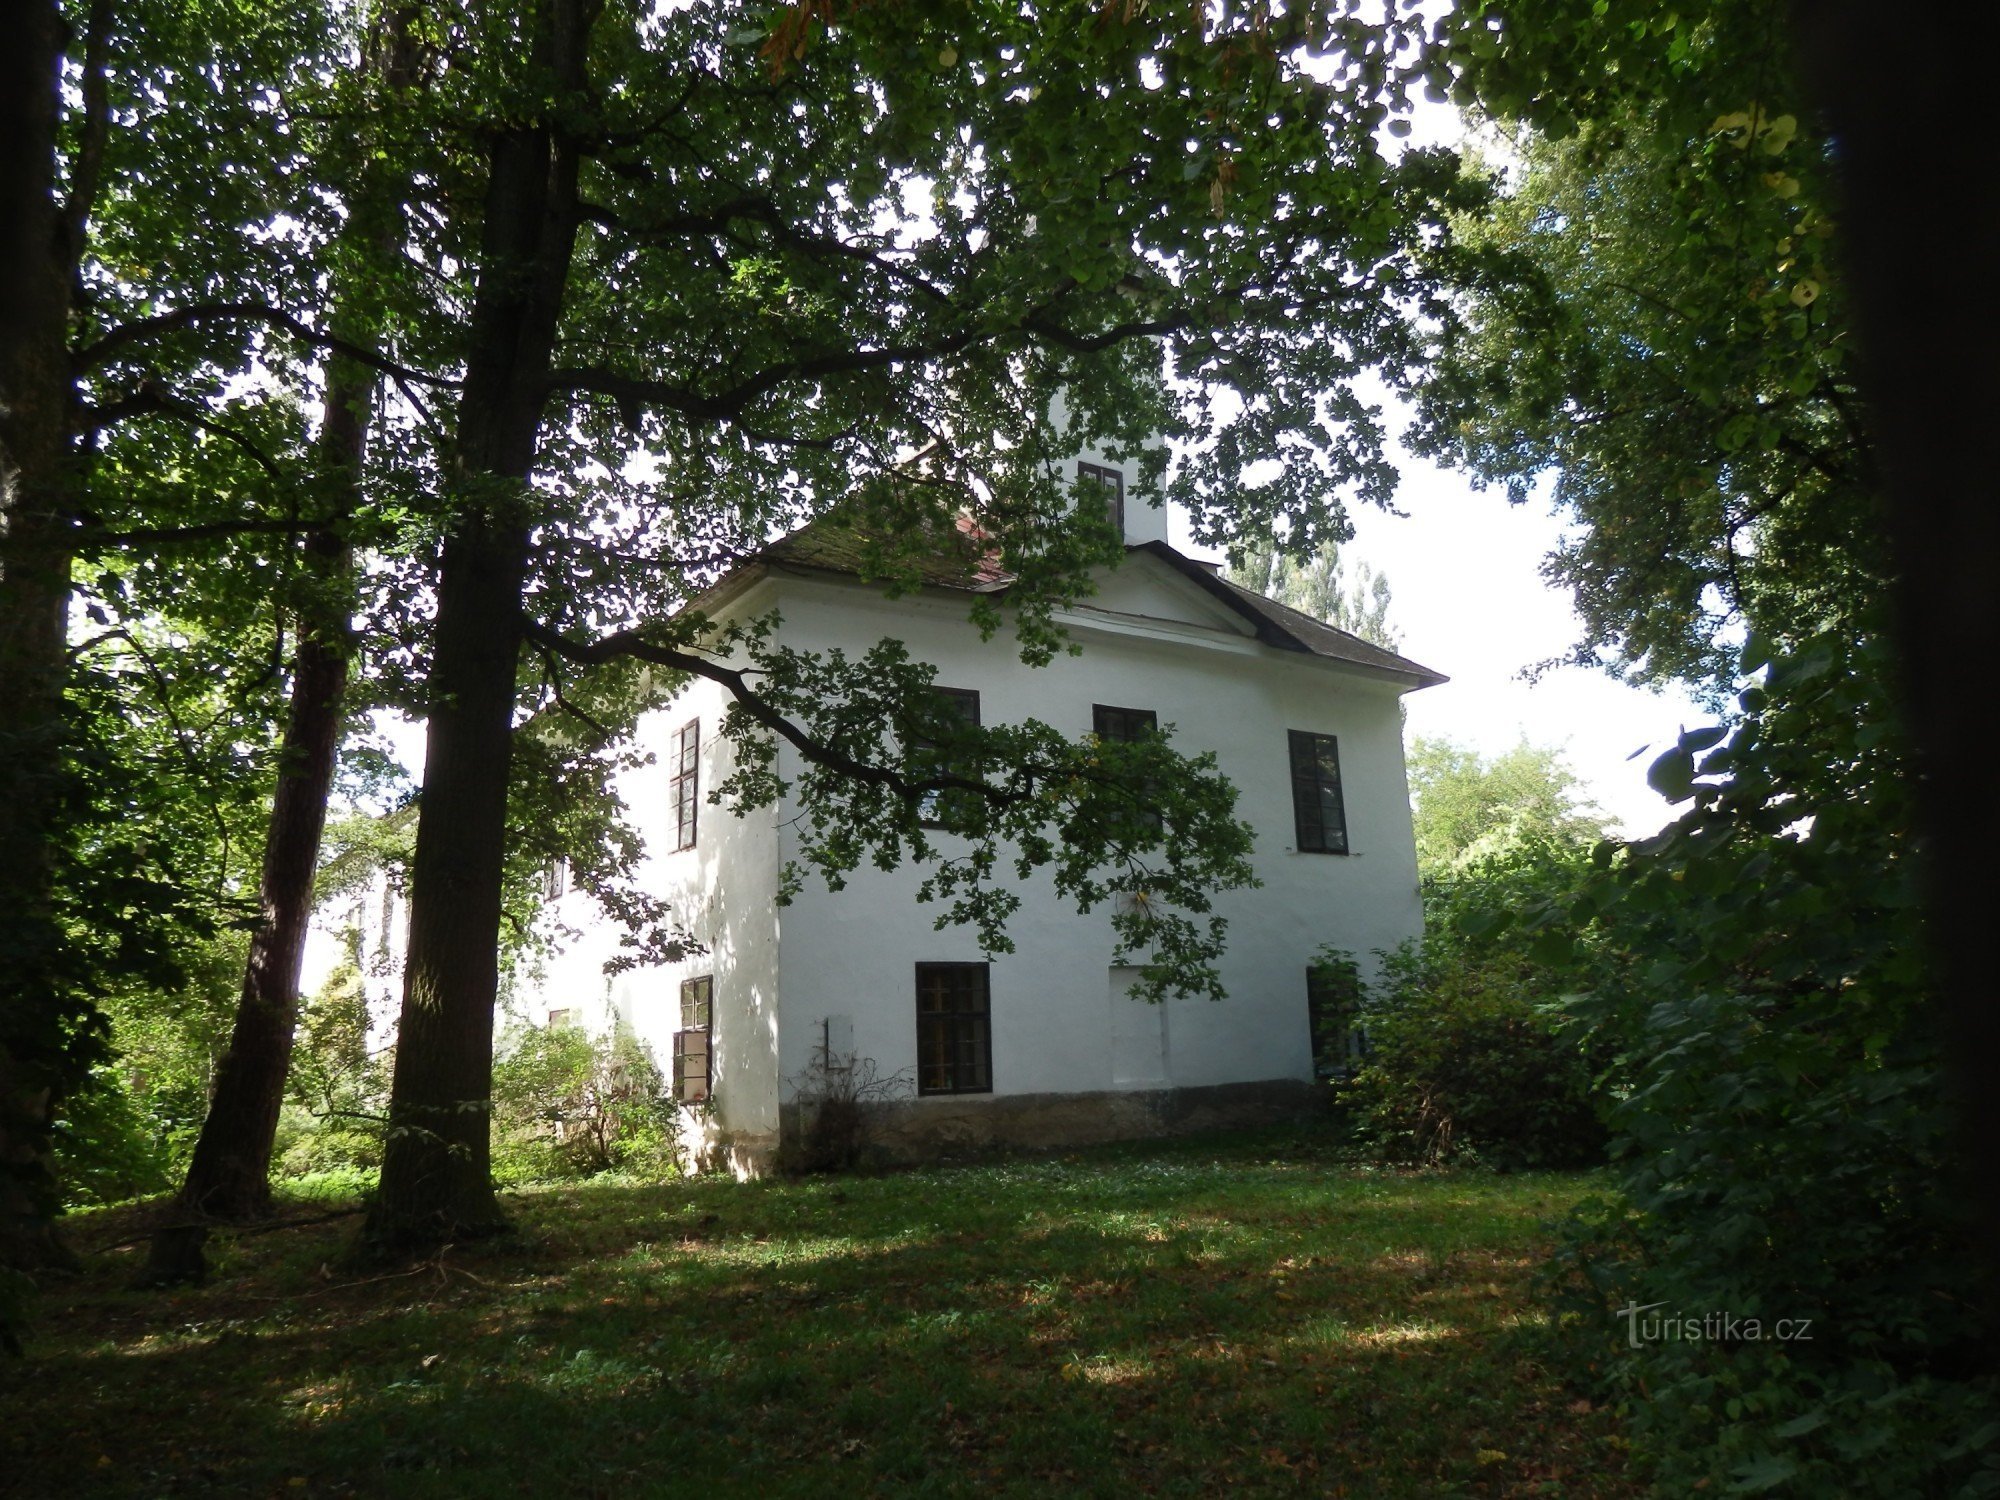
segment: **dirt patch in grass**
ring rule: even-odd
[[[82,1276],[50,1285],[28,1360],[0,1370],[0,1491],[10,1495],[817,1496],[839,1491],[1038,1496],[1263,1494],[1620,1496],[1637,1493],[1615,1423],[1552,1370],[1530,1284],[1549,1220],[1589,1188],[1589,1179],[1555,1176],[1404,1175],[1353,1170],[1292,1137],[1259,1137],[837,1181],[560,1187],[512,1195],[515,1237],[457,1249],[397,1275],[358,1277],[337,1269],[348,1223],[323,1223],[227,1243],[210,1286],[163,1294],[128,1290],[141,1250],[98,1252]],[[134,1209],[79,1219],[71,1237],[85,1248],[122,1240],[138,1227]]]

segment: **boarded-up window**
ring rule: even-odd
[[[701,1103],[710,1097],[712,1074],[712,975],[683,980],[680,991],[681,1026],[673,1038],[673,1086],[675,1099],[683,1103]]]
[[[919,1092],[923,1094],[991,1093],[989,965],[980,963],[921,963],[916,965]]]
[[[1336,737],[1294,730],[1289,731],[1290,762],[1298,851],[1347,854],[1348,846]]]
[[[696,846],[699,791],[699,722],[694,719],[677,731],[672,752],[670,795],[674,811],[676,851],[691,849]]]

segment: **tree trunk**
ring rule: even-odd
[[[543,124],[499,132],[490,147],[479,273],[459,409],[457,516],[441,554],[425,770],[410,888],[410,928],[384,1160],[378,1192],[363,1231],[364,1248],[379,1255],[399,1256],[505,1228],[490,1180],[490,1102],[510,753],[538,429],[577,225],[575,151]],[[545,0],[536,13],[535,58],[565,94],[582,87],[584,47],[595,12],[593,0]]]
[[[353,603],[352,556],[345,542],[330,528],[307,540],[307,595],[301,610],[290,707],[269,823],[260,884],[261,924],[253,937],[230,1043],[219,1063],[209,1105],[184,1183],[165,1221],[156,1228],[142,1284],[158,1286],[202,1280],[206,1273],[204,1250],[209,1220],[253,1220],[271,1212],[270,1164],[296,1030],[302,960],[313,908],[314,879],[338,752],[349,666],[349,616]],[[318,450],[329,484],[326,509],[333,525],[358,507],[377,382],[374,372],[347,359],[330,358]],[[373,221],[368,248],[375,263],[384,263],[400,249],[401,220],[388,208],[398,187],[383,178],[396,169],[385,166],[361,191],[362,202],[350,222]],[[376,60],[391,93],[410,87],[415,67],[408,7],[394,7],[385,12],[387,34]],[[341,333],[365,344],[374,332],[335,311]]]
[[[351,594],[351,567],[345,543],[330,533],[317,533],[307,543],[315,583],[322,585],[313,623],[302,626],[260,881],[261,923],[253,936],[230,1042],[219,1063],[209,1107],[182,1187],[167,1222],[156,1230],[145,1280],[156,1285],[202,1279],[206,1219],[243,1220],[266,1216],[270,1210],[269,1167],[294,1038],[303,952],[312,911],[314,876],[338,750],[349,661],[344,599]],[[330,379],[325,446],[343,445],[357,481],[366,417],[351,410],[351,397],[367,400],[366,382]],[[336,404],[350,408],[335,419]]]
[[[0,1166],[0,1271],[30,1271],[70,1261],[52,1229],[58,1202],[51,1155],[52,1112],[76,1069],[74,1018],[52,888],[54,828],[65,771],[66,612],[70,587],[68,432],[74,390],[66,345],[69,281],[63,253],[67,239],[55,197],[57,85],[65,29],[55,3],[14,8],[0,44],[0,113],[7,147],[0,151],[0,913]],[[9,1322],[0,1286],[0,1330]]]

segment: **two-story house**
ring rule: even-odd
[[[706,797],[729,771],[722,688],[701,680],[643,719],[638,735],[654,761],[621,790],[647,841],[651,889],[671,898],[707,951],[673,966],[605,975],[617,939],[579,896],[559,896],[554,913],[580,932],[514,1000],[533,1020],[633,1027],[672,1068],[691,1139],[705,1159],[753,1172],[769,1161],[816,1066],[866,1058],[902,1097],[877,1113],[883,1144],[915,1154],[955,1143],[1053,1145],[1267,1119],[1302,1106],[1315,1078],[1307,966],[1325,944],[1368,955],[1417,934],[1421,916],[1398,698],[1445,679],[1425,667],[1240,588],[1167,544],[1164,510],[1123,503],[1123,479],[1112,465],[1089,466],[1128,542],[1124,563],[1099,577],[1095,595],[1059,616],[1082,652],[1031,670],[1003,634],[985,641],[967,618],[967,590],[1005,590],[1004,577],[943,568],[923,591],[891,600],[856,576],[836,528],[808,526],[725,578],[700,603],[713,619],[780,613],[784,642],[858,653],[886,636],[904,640],[967,714],[986,724],[1033,717],[1074,735],[1124,736],[1169,723],[1183,752],[1210,750],[1239,791],[1238,815],[1255,827],[1257,887],[1223,895],[1231,942],[1221,968],[1229,998],[1148,1004],[1128,995],[1137,970],[1116,965],[1109,915],[1079,915],[1046,886],[1030,890],[1008,929],[1018,951],[987,957],[969,929],[934,930],[938,908],[915,901],[920,871],[859,869],[837,893],[812,881],[788,907],[775,905],[780,870],[793,851],[792,809],[781,805],[739,816]],[[780,773],[799,770],[787,745]]]

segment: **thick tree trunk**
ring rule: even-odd
[[[491,1186],[488,1118],[511,722],[515,701],[519,606],[526,559],[525,528],[515,520],[503,519],[469,525],[447,543],[442,560],[425,773],[410,888],[410,932],[381,1184],[364,1233],[374,1249],[394,1255],[504,1228]]]
[[[0,1166],[0,1270],[32,1270],[69,1261],[51,1226],[58,1205],[50,1149],[51,1116],[72,1069],[61,934],[53,910],[51,842],[64,773],[65,630],[70,585],[68,431],[73,392],[66,342],[69,290],[63,226],[54,191],[58,68],[65,32],[55,3],[13,7],[0,46],[0,112],[6,145],[0,152],[0,914]]]
[[[298,1019],[300,970],[313,907],[314,879],[338,751],[349,668],[349,620],[354,594],[351,552],[331,527],[307,541],[308,570],[291,697],[260,882],[261,925],[253,937],[230,1043],[218,1066],[208,1111],[176,1203],[154,1234],[143,1284],[170,1285],[205,1277],[204,1250],[208,1221],[266,1217],[271,1210],[270,1165]],[[327,514],[335,520],[358,509],[377,383],[374,371],[339,357],[329,360],[318,453],[328,481]],[[351,222],[373,222],[367,247],[375,264],[385,264],[400,250],[401,215],[390,210],[401,185],[397,167],[384,165],[361,190]],[[411,87],[415,66],[408,7],[387,8],[384,40],[372,60],[392,94]],[[367,344],[376,330],[337,313],[336,324],[345,336]]]
[[[209,1107],[185,1179],[166,1223],[156,1230],[145,1281],[158,1285],[202,1278],[205,1220],[250,1220],[270,1213],[269,1169],[298,1016],[300,971],[313,902],[314,877],[338,748],[349,664],[344,598],[352,592],[346,544],[330,533],[318,533],[307,542],[317,594],[312,611],[319,617],[301,630],[260,881],[261,922],[252,940],[231,1040],[219,1063]],[[367,418],[353,406],[368,400],[367,383],[350,378],[330,382],[324,447],[344,449],[340,457],[357,481]]]
[[[531,513],[529,480],[577,224],[575,152],[545,126],[525,126],[497,134],[490,149],[479,277],[459,411],[458,516],[442,550],[429,700],[427,755],[410,889],[410,931],[383,1172],[362,1238],[372,1253],[399,1256],[505,1228],[490,1180],[490,1099],[509,765]],[[591,0],[545,0],[536,17],[535,58],[567,93],[583,81],[583,52],[596,7]]]

